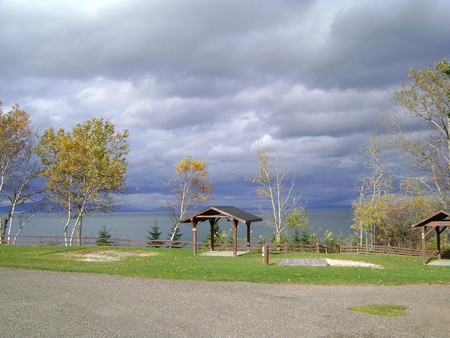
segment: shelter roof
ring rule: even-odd
[[[262,218],[232,206],[210,206],[210,207],[184,218],[179,223],[190,223],[192,219],[203,220],[218,218],[223,218],[228,217],[240,221],[244,223],[248,223],[262,221]]]
[[[411,227],[419,227],[424,226],[431,222],[442,221],[448,221],[450,227],[450,213],[443,210],[441,210],[437,212],[420,221],[416,223],[411,225]]]

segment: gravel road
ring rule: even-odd
[[[0,268],[0,282],[3,290],[0,303],[0,337],[7,337],[448,337],[450,333],[450,286],[413,285],[409,286],[332,286],[288,285],[160,280],[89,274],[63,273]],[[392,303],[406,306],[410,309],[405,316],[389,318],[348,311],[348,307],[371,304],[387,304]]]

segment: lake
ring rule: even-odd
[[[172,224],[166,213],[146,212],[124,212],[85,217],[83,220],[83,236],[98,237],[98,231],[104,226],[110,230],[110,234],[114,237],[138,239],[145,239],[152,226],[156,223],[159,227],[162,233],[161,238],[166,240],[173,225]],[[331,230],[334,234],[336,238],[340,234],[347,236],[353,233],[353,229],[350,228],[352,215],[350,209],[313,209],[308,211],[309,224],[313,229],[307,233],[315,233],[322,237],[326,230]],[[38,214],[26,225],[22,231],[21,235],[28,236],[35,236],[39,235],[50,236],[63,236],[63,222],[60,216],[53,214]],[[252,235],[252,242],[257,242],[260,235],[270,239],[274,229],[263,221],[252,223],[251,227]],[[192,240],[192,233],[190,224],[181,224],[180,228],[182,235],[182,239],[188,241]],[[198,238],[201,242],[209,232],[209,223],[205,222],[198,225]],[[246,226],[239,222],[238,233],[238,238],[246,238]],[[225,220],[221,220],[219,224],[221,230],[223,230],[231,234],[231,227]]]

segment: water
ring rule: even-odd
[[[85,217],[83,220],[83,236],[94,237],[98,237],[98,231],[104,226],[109,229],[112,237],[139,239],[145,239],[152,226],[156,223],[162,233],[161,238],[167,239],[172,227],[172,222],[165,213],[144,212],[140,213],[135,213],[127,212],[125,213],[116,213]],[[314,209],[308,211],[310,225],[313,229],[307,233],[315,233],[322,237],[326,230],[331,230],[336,237],[341,234],[346,236],[354,232],[350,227],[351,223],[351,210],[345,209]],[[21,235],[26,236],[36,236],[41,235],[58,237],[63,235],[63,222],[60,216],[53,214],[38,214],[26,225],[22,231]],[[252,242],[257,242],[260,235],[270,238],[275,228],[267,225],[264,221],[252,223],[251,228],[251,232]],[[192,241],[192,230],[190,224],[181,224],[180,228],[182,235],[182,240]],[[209,232],[209,222],[203,222],[198,227],[198,240],[202,242]],[[239,223],[238,230],[238,238],[246,239],[246,226]],[[219,222],[220,229],[225,231],[231,234],[231,227],[224,219]]]

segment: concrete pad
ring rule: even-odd
[[[200,256],[209,256],[228,257],[233,257],[233,251],[211,251],[207,252],[200,254]],[[249,252],[247,251],[237,251],[237,256],[243,255]]]
[[[326,259],[279,259],[278,261],[278,265],[289,266],[316,266],[314,267],[321,266],[327,266],[329,265]]]
[[[432,261],[428,263],[427,264],[427,265],[436,266],[450,266],[450,259],[437,259]]]

